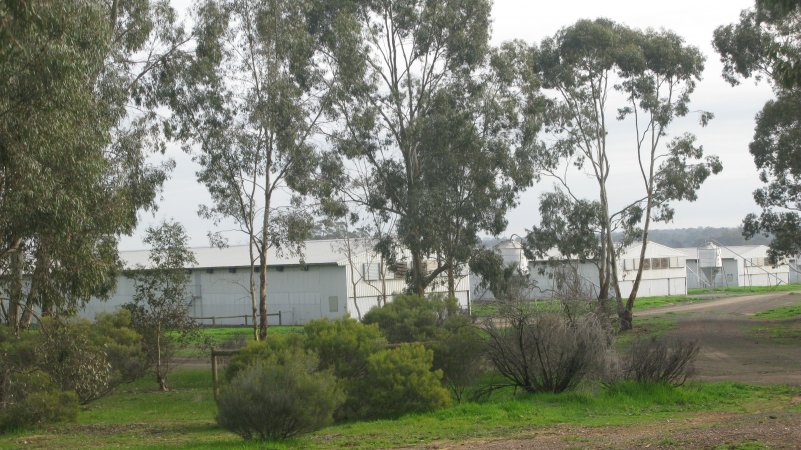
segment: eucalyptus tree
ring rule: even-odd
[[[171,164],[153,165],[146,160],[150,151],[164,150],[154,113],[159,98],[152,87],[158,82],[157,69],[185,40],[167,3],[142,0],[127,2],[81,1],[72,0],[61,2],[4,2],[0,7],[0,176],[0,254],[2,278],[10,293],[8,307],[0,307],[0,318],[14,327],[28,324],[36,307],[46,315],[73,312],[92,296],[104,296],[115,281],[118,235],[133,232],[140,209],[154,206],[154,198]],[[23,287],[22,273],[30,273],[30,283]]]
[[[313,226],[311,213],[301,205],[302,197],[317,192],[323,199],[330,198],[323,175],[336,177],[341,169],[336,158],[318,148],[315,142],[335,67],[324,51],[326,32],[324,4],[309,0],[210,0],[200,3],[195,12],[197,44],[193,57],[183,62],[185,69],[176,68],[173,105],[175,133],[195,155],[195,161],[201,165],[197,178],[209,189],[213,203],[201,208],[200,215],[217,220],[231,218],[247,236],[253,265],[258,267],[258,298],[254,278],[251,274],[250,288],[254,318],[258,314],[258,338],[265,338],[267,330],[267,270],[269,249],[299,253]],[[276,207],[275,196],[286,190],[292,193],[291,206]],[[337,209],[333,201],[323,201],[321,206],[329,211]]]
[[[331,138],[338,151],[366,170],[356,186],[370,186],[370,190],[352,191],[348,199],[378,216],[383,223],[396,222],[396,232],[380,248],[391,259],[390,248],[399,246],[407,249],[411,255],[408,290],[420,294],[443,273],[453,274],[475,244],[477,231],[497,232],[505,223],[502,218],[518,190],[531,184],[533,176],[533,143],[538,121],[522,119],[521,108],[536,99],[536,89],[520,88],[511,45],[502,51],[489,49],[490,1],[482,0],[432,2],[419,0],[366,2],[358,11],[357,45],[352,46],[350,72],[338,82],[337,94],[332,100],[332,110],[343,126],[332,131]],[[427,267],[428,258],[437,258],[436,267]]]
[[[739,84],[741,77],[760,79],[767,78],[773,86],[776,98],[767,102],[756,118],[756,126],[753,140],[749,147],[761,180],[765,185],[754,192],[754,200],[763,209],[760,214],[749,214],[744,221],[744,233],[746,237],[753,237],[759,234],[772,235],[769,254],[774,261],[801,254],[801,149],[799,135],[801,120],[801,70],[799,44],[801,40],[801,9],[797,2],[777,0],[757,0],[753,8],[742,12],[739,23],[720,27],[715,31],[713,44],[719,53],[724,64],[723,77],[733,85]]]
[[[186,268],[196,264],[195,256],[188,246],[188,238],[182,224],[175,222],[163,222],[159,225],[147,228],[144,243],[150,246],[148,255],[148,265],[134,268],[128,273],[134,282],[135,291],[131,302],[123,306],[131,312],[131,321],[133,326],[142,336],[143,346],[155,373],[156,379],[162,392],[168,390],[167,377],[177,341],[192,335],[197,330],[197,325],[189,315],[188,304],[189,297],[188,286],[190,276]]]
[[[544,88],[553,93],[546,129],[555,137],[545,151],[543,172],[553,177],[561,186],[561,193],[543,205],[572,212],[582,220],[583,238],[597,232],[598,242],[585,242],[597,255],[600,280],[599,298],[615,297],[622,330],[631,328],[632,310],[641,278],[650,225],[656,221],[670,221],[673,216],[672,202],[682,200],[695,201],[697,191],[708,176],[721,170],[720,160],[713,156],[704,157],[692,134],[683,133],[666,142],[669,127],[676,118],[689,114],[690,97],[703,70],[703,57],[695,47],[686,45],[680,37],[669,31],[634,30],[605,19],[580,21],[562,30],[534,49],[535,72],[540,74]],[[631,151],[637,162],[641,187],[631,199],[610,199],[608,183],[613,171],[614,150],[608,147],[610,109],[616,105],[617,119],[631,123],[634,138]],[[622,300],[617,271],[619,247],[636,240],[641,242],[640,264],[631,292],[626,300]],[[572,189],[562,169],[568,164],[590,173],[598,188],[598,201],[587,205]],[[617,245],[612,239],[616,228],[624,232],[623,242]],[[713,117],[710,113],[702,112],[700,120],[703,126]],[[613,204],[623,205],[619,210]]]

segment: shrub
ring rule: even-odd
[[[320,369],[329,369],[341,380],[341,384],[346,394],[346,399],[334,415],[338,419],[351,419],[358,418],[362,407],[361,401],[358,391],[361,380],[367,376],[368,357],[385,347],[386,341],[375,324],[366,325],[348,317],[332,321],[326,319],[310,322],[304,327],[306,335],[304,344],[307,349],[316,353],[320,361]]]
[[[368,358],[367,369],[367,377],[363,379],[357,392],[363,406],[361,416],[367,418],[390,418],[413,412],[429,411],[448,406],[451,400],[448,392],[441,384],[442,371],[432,371],[433,352],[418,344],[400,344],[399,346],[374,353]]]
[[[78,413],[78,397],[74,392],[61,390],[56,384],[51,381],[49,375],[39,370],[32,371],[17,371],[11,374],[8,378],[3,400],[0,404],[0,431],[5,431],[45,424],[60,422],[75,421]]]
[[[264,363],[267,362],[283,364],[288,360],[292,359],[303,346],[303,336],[295,333],[281,335],[273,335],[262,341],[251,341],[235,355],[229,360],[225,375],[228,382],[232,381],[237,374],[247,368],[260,362]]]
[[[442,380],[452,392],[457,401],[461,402],[466,387],[474,384],[484,371],[485,362],[484,351],[484,341],[479,332],[468,316],[464,315],[456,315],[447,319],[438,337],[431,346],[434,352],[433,367],[442,371],[443,375]]]
[[[238,372],[227,386],[222,389],[218,402],[217,422],[223,427],[247,439],[256,438],[263,440],[274,439],[284,439],[301,433],[313,431],[332,423],[334,411],[344,399],[344,395],[338,386],[335,377],[328,371],[314,371],[318,363],[315,357],[294,348],[291,357],[278,362],[278,356],[269,357]]]
[[[560,392],[574,387],[588,375],[599,369],[610,349],[610,342],[604,327],[596,316],[591,314],[567,319],[559,314],[536,312],[525,305],[505,309],[502,323],[492,320],[485,321],[484,329],[488,335],[488,357],[498,371],[512,386],[519,387],[529,392]]]
[[[400,295],[393,298],[393,301],[381,307],[375,307],[363,316],[363,322],[367,324],[376,324],[390,343],[428,341],[435,338],[438,330],[449,316],[455,314],[458,310],[458,304],[455,298],[444,299],[436,296],[429,299],[416,295]]]
[[[37,336],[38,366],[49,374],[53,382],[59,385],[62,390],[74,390],[82,404],[98,398],[110,392],[111,367],[107,359],[104,349],[93,344],[90,339],[90,323],[85,320],[75,320],[63,321],[55,319],[43,321],[41,329]]]
[[[646,340],[636,340],[622,356],[622,369],[624,378],[639,381],[657,382],[670,384],[676,386],[682,385],[694,371],[693,363],[699,351],[700,347],[697,341],[678,338],[653,338]]]
[[[105,349],[106,356],[112,371],[110,383],[112,386],[133,381],[144,376],[148,368],[147,356],[142,346],[142,336],[132,328],[130,311],[126,309],[121,309],[113,313],[99,313],[95,318],[94,325],[91,330],[93,343]]]

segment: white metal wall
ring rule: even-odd
[[[268,273],[267,307],[270,314],[281,312],[283,324],[294,325],[303,324],[311,320],[323,318],[338,318],[346,313],[346,294],[345,267],[332,265],[319,266],[309,266],[307,271],[300,267],[284,267],[283,272],[271,267]],[[215,323],[223,325],[243,324],[245,319],[241,317],[222,319],[227,316],[250,316],[252,311],[249,289],[249,267],[231,269],[223,268],[193,270],[189,288],[192,298],[188,300],[193,317],[216,317]],[[92,319],[97,312],[113,311],[133,299],[133,281],[121,276],[116,292],[108,302],[93,299],[81,314]],[[270,317],[269,323],[278,324],[278,317]],[[210,323],[211,318],[201,322]]]

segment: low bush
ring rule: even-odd
[[[110,392],[111,365],[109,363],[104,349],[93,344],[90,339],[90,323],[85,320],[73,320],[65,321],[54,319],[43,321],[41,329],[37,336],[38,366],[49,374],[53,382],[59,385],[62,390],[74,390],[82,404],[98,398]]]
[[[110,383],[112,386],[133,381],[144,376],[148,369],[147,356],[142,346],[142,336],[132,328],[130,311],[126,309],[121,309],[113,313],[100,313],[96,315],[94,324],[91,329],[91,338],[94,344],[103,348],[112,371]]]
[[[362,406],[360,413],[361,418],[394,418],[407,413],[429,411],[445,407],[450,404],[450,397],[447,390],[441,384],[442,373],[439,369],[432,372],[433,352],[418,344],[401,344],[396,347],[382,350],[370,355],[367,362],[367,377],[361,380],[359,388],[355,391]]]
[[[302,433],[313,431],[332,423],[334,412],[344,399],[344,394],[337,384],[336,379],[330,371],[315,371],[319,361],[313,356],[299,349],[287,349],[285,354],[292,356],[284,359],[276,355],[261,360],[237,372],[229,384],[222,389],[218,402],[217,422],[223,427],[247,439],[273,440],[284,439]]]
[[[623,378],[638,381],[666,383],[675,386],[682,385],[694,371],[693,363],[698,354],[700,347],[697,341],[678,338],[650,338],[652,339],[634,341],[622,356],[621,368]]]
[[[320,362],[320,369],[330,369],[340,380],[347,398],[334,415],[336,419],[359,419],[362,406],[362,400],[358,392],[362,380],[367,377],[368,365],[368,358],[386,346],[386,341],[375,324],[366,325],[347,317],[332,321],[327,319],[309,322],[304,328],[306,337],[304,342],[305,348],[318,355]]]
[[[281,364],[292,358],[299,350],[303,348],[303,335],[292,333],[281,335],[272,335],[263,341],[251,341],[229,360],[225,374],[226,380],[230,382],[238,373],[257,363],[271,362]]]
[[[59,422],[68,422],[77,420],[78,408],[78,397],[73,391],[62,391],[59,386],[52,382],[48,374],[39,370],[31,371],[17,371],[8,374],[0,403],[0,432]]]
[[[442,371],[443,375],[442,381],[451,391],[457,401],[461,402],[466,388],[475,384],[485,370],[485,363],[484,340],[481,336],[478,329],[472,322],[469,316],[463,315],[455,315],[446,320],[437,338],[430,346],[434,352],[433,367]]]
[[[413,342],[420,342],[435,339],[439,329],[448,317],[458,313],[458,304],[455,298],[444,298],[435,296],[430,298],[414,295],[400,295],[394,297],[392,302],[388,303],[382,307],[375,307],[363,316],[364,324],[376,324],[390,343]]]
[[[521,304],[517,307],[509,306],[504,312],[502,320],[488,320],[484,322],[484,329],[488,336],[487,347],[487,356],[499,373],[508,381],[509,385],[521,388],[528,392],[561,392],[574,387],[588,376],[601,371],[611,347],[607,329],[597,315],[589,314],[567,318],[558,313],[545,313],[531,310],[529,306]]]

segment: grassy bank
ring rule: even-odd
[[[623,425],[679,419],[708,411],[748,412],[782,407],[801,392],[796,388],[720,383],[711,384],[693,383],[681,388],[625,383],[606,389],[596,388],[561,394],[538,394],[514,395],[510,392],[501,393],[482,403],[470,402],[432,413],[411,415],[394,420],[346,423],[332,426],[310,435],[279,444],[270,444],[267,448],[383,448],[397,446],[419,446],[435,441],[457,441],[479,438],[512,437],[524,431],[561,424],[570,424],[590,426]],[[217,427],[214,420],[216,408],[212,399],[209,370],[186,370],[177,371],[171,378],[172,392],[158,392],[154,381],[148,378],[125,387],[118,392],[82,408],[77,423],[48,427],[42,430],[21,431],[0,437],[0,448],[104,448],[111,447],[134,448],[266,448],[263,443],[242,441],[239,437]]]

